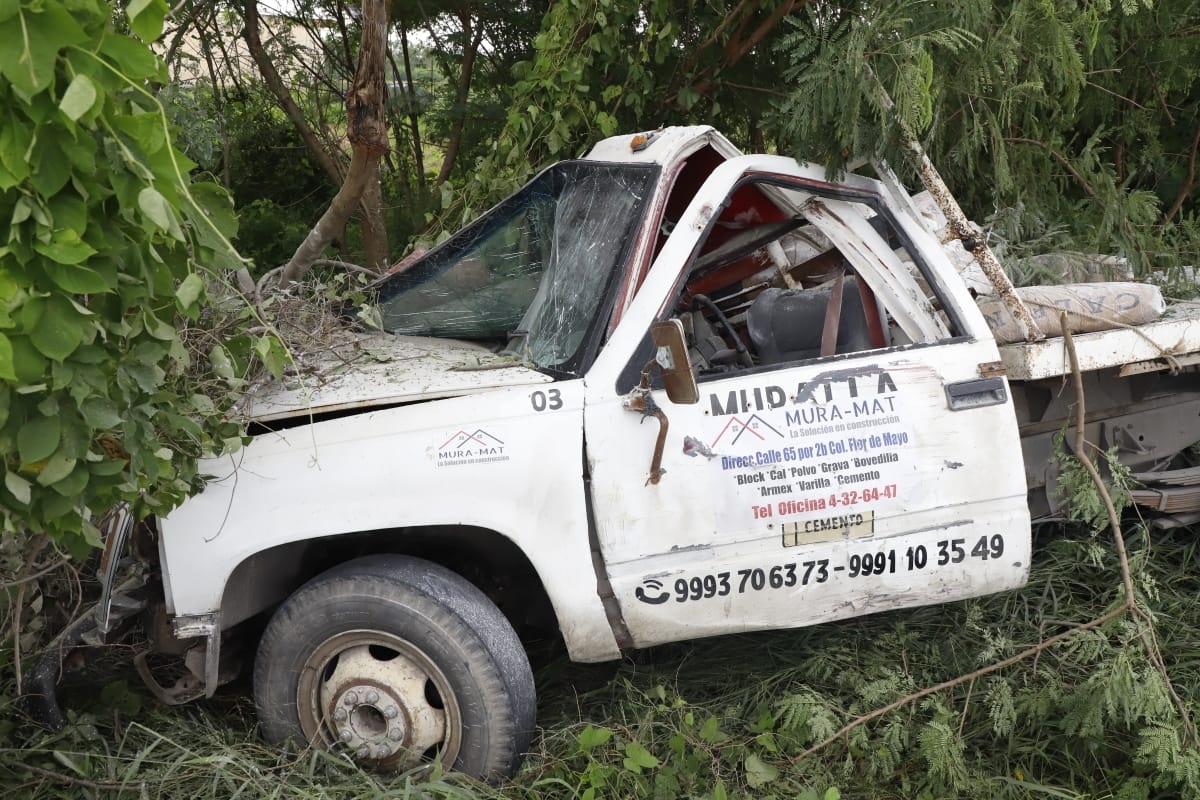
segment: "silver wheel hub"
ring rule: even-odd
[[[457,707],[442,672],[419,650],[403,640],[379,631],[351,631],[331,638],[320,646],[306,665],[300,684],[302,726],[311,740],[323,740],[331,748],[351,755],[355,760],[401,769],[417,765],[422,759],[439,758],[449,765],[457,756],[460,721]],[[305,714],[305,697],[309,699],[311,716]]]

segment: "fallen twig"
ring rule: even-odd
[[[1107,511],[1120,566],[1125,596],[1124,607],[1145,625],[1139,633],[1150,660],[1162,677],[1164,684],[1178,711],[1184,728],[1184,744],[1195,741],[1195,728],[1186,706],[1175,690],[1159,648],[1153,619],[1137,602],[1123,536],[1118,514],[1098,470],[1086,451],[1087,445],[1084,435],[1085,410],[1082,377],[1072,337],[1066,322],[1067,313],[1062,311],[1062,324],[1065,344],[1071,368],[1073,383],[1077,399],[1076,418],[1075,454],[1097,487]]]

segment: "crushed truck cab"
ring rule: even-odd
[[[151,544],[139,587],[130,592],[158,649],[180,655],[187,671],[174,686],[143,669],[152,691],[172,703],[211,693],[244,661],[254,661],[255,699],[266,738],[340,749],[369,765],[395,770],[427,757],[484,778],[510,773],[529,743],[535,721],[532,679],[519,635],[553,631],[576,661],[604,661],[630,648],[744,631],[798,627],[880,611],[949,601],[1019,587],[1029,575],[1031,517],[1057,513],[1051,440],[1068,420],[1069,400],[1043,397],[1060,340],[1001,350],[966,284],[894,175],[827,177],[824,169],[773,155],[744,155],[712,128],[690,126],[604,140],[580,160],[557,163],[446,242],[373,286],[373,301],[358,314],[379,328],[341,330],[319,366],[299,377],[260,386],[242,401],[254,437],[239,453],[206,463],[207,487],[179,509],[134,531]],[[1135,377],[1111,348],[1088,376],[1106,397],[1088,423],[1101,438],[1133,432],[1143,410],[1153,413],[1154,442],[1127,448],[1132,463],[1181,478],[1181,453],[1200,438],[1200,399],[1181,360],[1200,346],[1191,318],[1147,327],[1180,326],[1176,339],[1138,357]],[[113,521],[109,549],[126,539],[133,521]],[[101,634],[114,626],[111,602],[99,615]]]

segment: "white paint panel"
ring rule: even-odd
[[[677,406],[655,393],[670,422],[661,482],[645,486],[657,425],[611,404],[588,403],[587,420],[597,521],[610,578],[635,642],[640,646],[696,635],[805,625],[881,609],[940,602],[1020,586],[1027,578],[1030,532],[1017,430],[1010,403],[955,412],[946,407],[945,384],[977,377],[972,368],[995,350],[985,343],[960,342],[905,352],[867,354],[703,383],[699,405]],[[706,577],[739,570],[762,570],[828,559],[829,580],[789,587],[804,603],[778,602],[790,592],[744,591],[713,595],[702,585]],[[894,553],[892,559],[909,557],[908,548],[963,538],[966,549],[999,535],[999,552],[927,569],[899,569],[893,559],[886,574],[850,577],[851,555]],[[678,600],[676,581],[701,580],[701,598]]]
[[[169,564],[170,595],[177,615],[194,615],[218,610],[226,580],[241,561],[257,552],[286,543],[341,533],[427,525],[473,525],[496,531],[514,541],[530,559],[547,589],[572,657],[585,661],[616,657],[618,651],[600,601],[590,554],[582,476],[582,383],[578,381],[495,392],[365,413],[260,436],[236,456],[204,465],[204,470],[217,476],[204,491],[162,520],[164,563]]]
[[[942,528],[889,537],[847,541],[837,540],[805,548],[783,549],[767,554],[756,552],[729,553],[688,568],[663,560],[662,570],[633,574],[613,580],[614,590],[620,598],[643,596],[660,602],[626,602],[622,605],[629,628],[636,631],[639,646],[692,638],[781,627],[800,627],[884,611],[963,599],[1018,587],[1027,580],[1031,541],[1026,531],[1014,533],[1014,522],[1004,503],[975,506],[968,515]]]
[[[785,158],[745,157],[719,167],[687,209],[589,378],[585,423],[599,537],[614,591],[636,645],[756,629],[796,627],[881,610],[941,602],[1021,585],[1028,573],[1030,530],[1019,438],[1010,397],[995,405],[951,412],[945,394],[948,385],[979,379],[979,366],[999,359],[990,337],[867,352],[774,366],[703,380],[698,405],[673,405],[661,391],[652,394],[669,421],[660,482],[647,481],[659,423],[626,410],[616,390],[617,377],[651,322],[669,307],[678,270],[732,186],[745,173],[768,173],[775,182],[795,176],[800,187],[822,176]],[[881,280],[880,300],[894,309],[898,290],[919,336],[934,340],[946,334],[926,305],[909,297],[912,287]],[[881,240],[860,250],[873,261],[859,268],[909,277],[903,265],[889,263]],[[868,237],[852,220],[837,231],[843,249]],[[803,572],[824,562],[827,575],[821,582]],[[935,257],[929,265],[935,278],[950,268]],[[974,330],[984,328],[978,310],[966,320]],[[860,177],[856,188],[883,191]],[[946,294],[956,304],[964,293],[952,290]],[[863,557],[870,556],[870,574],[863,574]],[[924,553],[925,567],[916,566],[917,552]]]

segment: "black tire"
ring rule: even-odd
[[[421,559],[391,554],[354,559],[321,574],[297,590],[274,614],[260,641],[254,671],[254,696],[263,735],[278,746],[293,741],[346,753],[365,766],[392,771],[406,770],[435,757],[447,767],[483,780],[497,780],[515,772],[532,736],[536,714],[535,690],[528,658],[510,623],[482,592],[451,570]]]

